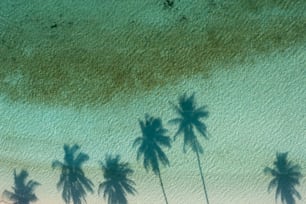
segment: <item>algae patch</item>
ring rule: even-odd
[[[12,24],[0,25],[7,31],[1,35],[2,46],[0,48],[1,54],[0,90],[9,100],[43,104],[69,105],[77,107],[85,105],[99,105],[109,102],[117,93],[122,93],[126,96],[123,100],[133,97],[136,92],[146,92],[165,85],[175,83],[184,78],[196,75],[208,77],[215,63],[225,63],[229,64],[242,63],[253,55],[264,55],[276,51],[281,51],[306,41],[306,17],[303,13],[304,4],[300,2],[295,8],[293,4],[274,2],[273,6],[267,5],[260,1],[242,4],[244,11],[238,9],[241,3],[237,1],[232,4],[223,3],[213,8],[211,13],[205,16],[207,22],[197,21],[185,14],[184,21],[180,20],[183,16],[178,14],[176,23],[162,30],[153,26],[144,25],[136,21],[116,27],[112,30],[104,29],[97,29],[100,19],[90,19],[93,21],[78,21],[78,24],[63,20],[64,16],[59,19],[56,27],[49,28],[54,24],[55,18],[51,21],[44,16],[31,17],[28,25],[18,24]],[[293,15],[284,15],[288,11]],[[279,10],[275,14],[275,9]]]

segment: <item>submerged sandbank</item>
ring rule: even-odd
[[[37,189],[37,194],[40,199],[37,203],[58,203],[62,202],[55,186],[60,172],[52,171],[51,166],[52,159],[62,159],[63,155],[62,147],[64,143],[77,143],[81,145],[84,152],[88,153],[91,158],[85,169],[88,175],[94,182],[96,186],[102,180],[100,171],[98,167],[98,161],[104,158],[105,153],[117,153],[122,155],[122,159],[130,162],[135,171],[134,179],[137,184],[138,195],[129,199],[131,203],[145,203],[150,204],[163,203],[162,195],[156,178],[151,174],[146,174],[141,164],[135,161],[136,154],[131,145],[135,137],[141,135],[137,120],[144,117],[145,112],[162,118],[165,122],[175,116],[168,101],[176,102],[177,97],[184,92],[195,92],[199,104],[206,104],[210,113],[210,118],[206,121],[208,126],[211,137],[209,141],[202,141],[205,148],[205,153],[202,158],[203,167],[208,187],[211,202],[232,204],[243,203],[260,203],[267,204],[273,202],[274,194],[267,194],[267,186],[269,179],[263,175],[262,171],[265,166],[271,165],[277,151],[290,151],[289,157],[295,162],[299,163],[305,172],[306,151],[303,147],[305,143],[305,104],[306,96],[303,88],[306,83],[305,74],[306,56],[305,47],[300,47],[262,57],[252,58],[251,63],[235,64],[236,68],[216,71],[209,79],[201,77],[185,78],[175,86],[168,86],[163,89],[156,89],[144,94],[139,94],[126,104],[121,101],[119,96],[113,99],[113,103],[105,105],[96,109],[90,108],[76,109],[64,107],[54,107],[46,105],[36,105],[1,102],[0,110],[1,148],[1,191],[10,187],[12,180],[12,169],[28,168],[31,178],[40,181],[43,185]],[[202,203],[202,189],[194,155],[190,152],[182,154],[182,140],[178,140],[167,153],[171,162],[171,167],[162,170],[165,186],[171,203]],[[96,194],[88,197],[88,203],[101,203],[101,199]],[[300,189],[303,199],[297,204],[304,203],[305,181]],[[165,123],[170,135],[174,135],[175,128]],[[234,66],[232,65],[220,64],[219,66]]]

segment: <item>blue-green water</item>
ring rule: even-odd
[[[67,1],[63,4],[59,1],[16,2],[4,1],[1,5],[1,51],[0,88],[2,97],[0,105],[1,157],[0,191],[11,188],[13,180],[13,169],[27,169],[31,177],[43,184],[37,188],[38,203],[64,203],[56,187],[60,172],[51,169],[51,162],[56,159],[63,160],[63,143],[80,144],[82,150],[90,156],[89,162],[85,164],[85,172],[95,185],[95,193],[87,197],[88,204],[106,202],[96,194],[98,184],[104,179],[97,163],[108,153],[121,154],[122,160],[130,162],[135,172],[132,178],[136,183],[137,195],[128,197],[129,203],[155,204],[164,202],[157,177],[143,169],[141,162],[136,162],[136,150],[131,147],[134,139],[142,134],[137,119],[144,119],[145,112],[161,118],[173,137],[176,128],[166,123],[176,115],[168,102],[177,103],[178,97],[185,92],[195,93],[198,105],[206,105],[210,115],[206,122],[211,139],[201,141],[205,150],[201,159],[211,203],[261,203],[266,204],[274,202],[274,193],[268,194],[267,189],[270,178],[263,173],[264,166],[271,166],[277,151],[289,151],[289,158],[300,165],[305,173],[305,145],[306,57],[303,24],[305,16],[302,12],[304,4],[300,1],[287,5],[258,5],[257,9],[245,6],[245,14],[233,5],[220,2],[210,11],[204,5],[178,3],[176,10],[163,10],[159,4],[134,2]],[[161,170],[169,203],[204,203],[203,194],[195,154],[189,151],[186,155],[182,151],[182,140],[177,140],[170,150],[166,150],[171,166]],[[305,203],[306,182],[302,179],[300,190],[303,199],[297,203]]]

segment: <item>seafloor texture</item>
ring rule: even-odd
[[[235,0],[230,3],[219,1],[211,4],[201,1],[175,1],[174,7],[165,9],[160,1],[121,1],[79,0],[69,1],[45,0],[13,1],[5,0],[0,2],[0,89],[1,93],[0,112],[0,191],[10,190],[13,183],[13,169],[27,169],[31,178],[41,183],[36,192],[39,204],[63,203],[56,186],[61,171],[52,170],[51,163],[54,159],[63,160],[63,143],[71,144],[78,143],[91,158],[85,165],[85,172],[95,185],[95,193],[87,196],[87,204],[107,203],[97,193],[97,187],[103,179],[98,163],[107,153],[120,154],[123,161],[129,161],[135,172],[132,178],[136,183],[137,195],[128,197],[130,204],[158,204],[164,202],[158,179],[152,172],[146,173],[141,162],[136,162],[136,149],[132,148],[133,140],[141,134],[138,122],[147,113],[162,119],[171,137],[175,132],[176,128],[166,122],[176,116],[169,102],[177,103],[178,96],[184,93],[195,93],[197,104],[206,105],[210,115],[206,121],[210,140],[200,140],[205,149],[201,161],[211,204],[274,204],[274,192],[268,194],[267,187],[271,178],[263,174],[264,167],[272,165],[277,151],[289,151],[289,159],[301,166],[302,173],[306,174],[306,102],[306,18],[304,1],[244,1]],[[195,154],[189,150],[185,155],[182,150],[182,138],[178,138],[170,150],[166,150],[171,167],[161,169],[165,188],[170,204],[196,204],[205,202]],[[306,203],[306,180],[302,179],[301,186],[297,188],[303,198],[297,204]]]

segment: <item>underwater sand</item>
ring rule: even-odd
[[[265,48],[260,45],[249,51],[239,48],[242,53],[238,56],[229,49],[211,54],[194,56],[204,48],[193,51],[198,41],[203,40],[197,28],[191,36],[192,24],[183,28],[189,32],[173,34],[175,30],[167,30],[178,18],[179,14],[173,14],[176,18],[172,18],[163,11],[163,18],[157,18],[161,12],[153,1],[147,4],[136,2],[132,4],[116,1],[96,7],[102,3],[98,1],[66,1],[65,5],[57,1],[37,1],[35,5],[18,2],[0,15],[3,20],[0,26],[7,32],[1,32],[1,37],[6,40],[6,46],[0,48],[3,53],[1,66],[0,135],[1,141],[0,156],[0,191],[11,188],[13,179],[12,172],[24,168],[28,170],[31,178],[41,183],[36,192],[39,199],[38,204],[63,203],[56,186],[60,171],[52,171],[51,163],[54,159],[63,160],[63,143],[81,144],[81,149],[90,156],[90,160],[85,166],[85,172],[97,187],[102,178],[98,163],[108,153],[121,154],[122,160],[130,162],[135,172],[133,178],[137,185],[138,195],[128,198],[130,204],[155,204],[164,203],[158,180],[152,173],[146,173],[141,164],[136,162],[136,153],[132,146],[133,140],[141,134],[137,119],[143,119],[145,112],[162,118],[172,137],[176,128],[165,123],[175,116],[169,102],[176,102],[178,96],[185,92],[196,93],[196,98],[199,105],[206,105],[211,115],[206,122],[211,138],[207,141],[202,141],[205,151],[202,157],[202,165],[211,204],[274,204],[274,193],[268,194],[267,189],[270,178],[265,176],[262,172],[265,166],[271,166],[277,151],[289,151],[289,158],[300,164],[304,174],[306,159],[306,116],[306,95],[305,91],[306,77],[306,45],[300,35],[292,35],[297,39],[287,42],[280,40],[277,48],[273,42]],[[192,152],[182,153],[182,141],[178,140],[167,153],[172,166],[161,170],[169,203],[182,204],[204,203],[202,188],[195,156]],[[121,68],[130,70],[126,73],[116,76],[109,82],[99,81],[92,71],[100,63],[110,66],[104,74],[106,79]],[[135,61],[136,70],[143,69],[147,71],[152,67],[155,78],[148,78],[151,72],[133,76],[140,81],[116,81],[116,77],[121,77],[130,72]],[[187,8],[180,4],[182,14],[191,16],[188,21],[196,20],[195,24],[199,23],[203,6],[198,8],[195,4]],[[142,44],[140,27],[153,28],[155,33],[148,37],[148,42]],[[46,31],[56,21],[58,25],[74,26],[72,31],[64,26],[62,32]],[[87,196],[87,204],[107,203],[96,194]],[[130,27],[128,18],[136,19],[138,35],[124,30]],[[106,36],[103,42],[98,42],[104,37],[96,36],[100,28],[105,33],[114,33],[114,42],[109,42],[112,36]],[[304,178],[299,189],[303,199],[296,204],[305,203],[306,182]],[[176,76],[175,69],[165,72],[170,65],[181,69]],[[30,20],[24,19],[25,12],[15,12],[14,8],[28,12]],[[65,72],[61,75],[68,78],[55,80],[62,68]],[[55,13],[63,13],[68,16],[50,15]],[[162,40],[155,36],[159,29]],[[216,56],[222,53],[221,60],[216,60]],[[93,22],[93,15],[101,13]],[[110,52],[109,56],[98,60],[102,56]],[[117,53],[116,58],[111,58],[113,53]],[[79,21],[69,24],[78,17]],[[104,92],[111,86],[110,93]],[[136,5],[142,5],[132,12]],[[103,96],[96,96],[99,90]],[[205,61],[205,56],[210,56],[209,60]],[[100,105],[96,102],[100,100],[104,101]],[[301,14],[292,12],[292,16]],[[291,31],[283,35],[290,36]],[[278,14],[283,12],[274,9]],[[168,79],[170,83],[162,83]],[[84,81],[79,80],[84,75]],[[98,47],[103,44],[103,49]]]
[[[181,92],[193,90],[196,94],[198,103],[207,105],[211,115],[207,122],[211,139],[203,142],[205,153],[202,158],[204,171],[211,203],[259,203],[267,204],[273,202],[274,195],[266,193],[269,178],[264,176],[262,171],[265,166],[270,166],[275,156],[276,151],[290,151],[289,158],[301,165],[305,171],[306,152],[304,145],[306,141],[305,134],[305,103],[306,98],[303,86],[306,82],[305,77],[305,61],[306,53],[303,49],[294,49],[284,53],[256,59],[258,63],[241,65],[233,70],[214,73],[210,79],[194,78],[187,79],[176,86],[170,86],[160,90],[154,90],[144,96],[139,95],[128,104],[123,105],[119,102],[108,104],[99,109],[84,109],[77,111],[67,108],[52,107],[35,105],[13,104],[2,101],[0,107],[1,121],[1,184],[0,189],[7,189],[11,184],[12,180],[11,176],[13,167],[19,169],[24,168],[28,169],[31,177],[44,184],[36,190],[40,200],[36,203],[61,203],[60,196],[55,187],[59,172],[52,171],[50,164],[53,159],[62,159],[63,154],[62,147],[63,143],[71,144],[76,143],[81,144],[82,150],[90,155],[91,159],[86,166],[87,175],[93,180],[96,186],[101,180],[101,174],[98,168],[97,162],[102,159],[106,153],[119,153],[124,161],[130,161],[135,171],[134,179],[137,184],[138,195],[130,198],[130,203],[164,203],[157,179],[150,173],[146,174],[141,165],[133,160],[137,156],[131,146],[133,139],[141,134],[138,126],[137,119],[142,119],[145,113],[149,113],[155,116],[160,116],[165,122],[174,116],[168,102],[173,101]],[[165,187],[169,196],[169,203],[202,203],[202,190],[194,153],[190,152],[183,154],[181,141],[177,141],[170,151],[166,151],[171,162],[171,167],[162,170]],[[102,199],[95,196],[88,196],[88,203],[102,203]],[[306,183],[304,179],[300,192],[304,195]],[[167,125],[172,135],[175,130]]]

